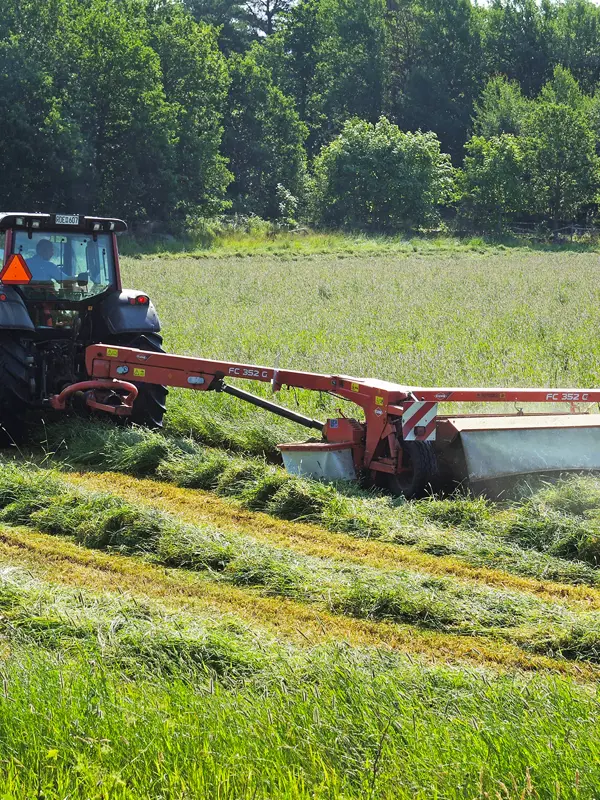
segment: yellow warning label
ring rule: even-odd
[[[106,353],[107,357],[112,357],[116,358],[120,355],[118,349],[114,349],[108,348],[107,349]]]
[[[384,406],[384,398],[380,396],[376,396],[375,399],[375,404],[378,406]]]
[[[136,377],[145,377],[146,373],[146,370],[141,368],[134,368],[133,373],[135,378]]]
[[[351,391],[357,393],[360,391],[360,385],[357,383],[352,383],[351,386]]]

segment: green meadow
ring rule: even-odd
[[[440,239],[409,242],[342,237],[281,237],[273,242],[236,243],[226,240],[219,249],[176,255],[165,253],[123,259],[126,284],[146,289],[157,304],[165,329],[165,346],[172,352],[285,368],[379,378],[415,386],[595,386],[600,369],[600,288],[598,284],[599,254],[574,247],[556,251]],[[262,451],[277,425],[282,433],[291,431],[268,415],[219,396],[197,398],[189,393],[172,392],[170,415],[172,430],[180,433],[196,429],[206,441]],[[323,418],[340,404],[318,395],[284,391],[280,401]]]
[[[225,396],[173,391],[168,400],[168,423],[163,433],[70,418],[38,428],[28,450],[4,455],[0,468],[0,798],[226,800],[397,798],[492,800],[596,798],[600,781],[600,482],[596,476],[566,478],[554,485],[529,483],[513,500],[497,503],[464,495],[409,503],[354,486],[331,485],[287,475],[276,461],[276,443],[306,433]],[[229,239],[211,250],[136,253],[129,242],[122,262],[126,285],[148,291],[160,311],[168,351],[282,367],[368,376],[421,385],[599,385],[598,253],[575,247],[555,251],[449,240],[411,241],[325,236],[281,236],[271,240]],[[329,398],[288,391],[278,401],[320,417],[336,410]]]

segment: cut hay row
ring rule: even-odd
[[[268,663],[290,655],[291,651],[265,634],[252,629],[234,617],[186,611],[180,608],[168,610],[149,598],[110,591],[96,592],[85,586],[70,587],[59,581],[43,580],[4,551],[0,573],[0,637],[13,648],[30,645],[54,651],[77,651],[91,659],[101,659],[108,667],[117,667],[127,672],[134,669],[138,678],[141,670],[149,677],[158,675],[187,674],[191,680],[204,677],[208,671],[216,676],[236,678],[264,669]]]
[[[489,668],[498,671],[544,672],[566,676],[581,682],[597,682],[600,678],[599,668],[588,662],[576,662],[530,653],[510,643],[470,636],[448,634],[407,625],[353,619],[284,598],[264,597],[246,589],[208,580],[198,573],[169,569],[135,558],[85,549],[71,541],[25,529],[2,527],[0,531],[0,555],[5,563],[26,569],[33,576],[61,587],[131,597],[142,606],[149,598],[166,614],[185,613],[237,625],[242,624],[267,635],[303,648],[343,642],[355,648],[367,647],[406,655],[423,663],[466,665]]]
[[[205,573],[212,580],[240,587],[252,588],[266,596],[280,597],[312,605],[318,609],[369,621],[403,623],[450,634],[503,640],[530,652],[592,662],[600,662],[600,615],[594,612],[578,612],[557,602],[549,603],[529,594],[438,577],[408,569],[388,571],[310,556],[265,544],[239,532],[225,531],[209,525],[191,525],[149,507],[134,505],[111,493],[97,494],[72,485],[59,474],[15,464],[0,467],[0,521],[15,525],[27,524],[49,534],[70,537],[86,547],[148,557],[164,565]]]
[[[466,579],[491,586],[528,592],[548,601],[558,601],[589,610],[600,610],[600,589],[583,583],[576,585],[522,577],[497,569],[472,566],[452,556],[425,553],[413,547],[386,541],[382,538],[371,539],[332,532],[317,524],[284,521],[262,512],[250,511],[237,501],[207,491],[185,489],[157,480],[140,478],[113,472],[101,473],[93,471],[84,473],[65,473],[65,477],[71,482],[93,491],[114,492],[132,504],[149,505],[188,522],[216,525],[222,530],[237,530],[265,543],[294,550],[304,554],[352,564],[362,564],[385,570],[393,570],[403,567],[420,570],[429,574]]]
[[[433,499],[411,504],[392,501],[389,497],[376,496],[349,485],[334,486],[289,475],[284,470],[257,459],[246,458],[204,447],[190,440],[175,439],[140,429],[122,429],[72,420],[49,429],[45,445],[55,460],[74,466],[115,471],[138,476],[153,476],[181,487],[211,491],[240,502],[247,509],[264,512],[283,520],[315,522],[334,533],[344,533],[361,539],[374,538],[409,546],[425,554],[448,556],[476,568],[485,567],[539,580],[599,586],[600,578],[595,566],[600,556],[600,484],[592,478],[569,481],[557,489],[544,489],[525,503],[505,510],[483,500],[463,497],[441,500]],[[582,497],[580,507],[572,503],[571,496]]]

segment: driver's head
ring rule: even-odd
[[[46,260],[51,260],[54,253],[54,247],[52,241],[45,239],[41,239],[38,243],[36,247],[36,251],[38,255],[42,258]]]

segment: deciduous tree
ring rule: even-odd
[[[313,215],[323,225],[356,227],[378,230],[391,230],[399,227],[422,226],[435,220],[438,207],[449,199],[453,184],[453,169],[448,156],[441,153],[439,140],[434,133],[405,133],[385,118],[374,125],[364,120],[354,119],[347,122],[339,136],[323,149],[315,161],[312,195]]]
[[[258,32],[268,36],[275,32],[278,20],[284,13],[288,12],[292,4],[292,0],[247,0],[245,7],[246,13],[254,29]]]
[[[293,101],[274,85],[269,70],[258,64],[252,51],[243,56],[235,54],[230,60],[231,86],[228,99],[223,146],[234,178],[228,193],[237,211],[250,212],[272,219],[277,219],[281,213],[278,191],[279,184],[296,197],[303,191],[306,162],[304,144],[306,129],[295,109]]]
[[[211,25],[219,30],[219,43],[224,53],[242,52],[249,47],[253,39],[251,24],[244,0],[184,0],[186,6],[190,11],[196,21]]]
[[[461,213],[480,226],[501,231],[506,223],[519,216],[528,214],[532,209],[532,166],[529,161],[530,149],[522,138],[507,134],[491,137],[475,136],[466,145],[466,155],[463,168],[458,180],[461,197]]]
[[[536,106],[526,126],[526,132],[529,138],[532,163],[533,185],[537,211],[550,219],[555,229],[561,224],[573,220],[583,207],[597,201],[599,182],[599,160],[596,154],[596,142],[589,119],[584,111],[573,108],[567,105],[540,101]]]
[[[509,81],[502,76],[496,76],[487,83],[479,99],[475,104],[473,126],[476,134],[485,138],[497,137],[503,134],[519,134],[530,108],[530,102],[523,96],[519,84],[515,81]]]

